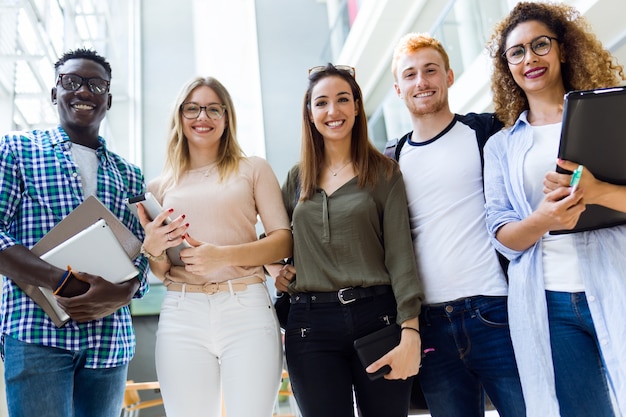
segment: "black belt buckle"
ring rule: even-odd
[[[352,293],[352,298],[350,299],[345,299],[344,296],[344,292],[348,291],[353,290],[353,287],[349,287],[338,290],[337,295],[339,300],[341,304],[348,304],[353,302],[356,301],[356,294]]]

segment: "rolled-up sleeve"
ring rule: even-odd
[[[504,255],[507,259],[512,260],[517,258],[524,252],[511,249],[498,241],[496,237],[497,231],[505,224],[522,220],[520,215],[513,206],[511,195],[512,191],[509,166],[509,156],[506,152],[507,131],[503,131],[498,133],[488,141],[484,149],[484,185],[486,216],[486,222],[491,241],[496,250]]]

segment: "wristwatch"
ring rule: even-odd
[[[141,246],[140,253],[144,255],[147,259],[156,262],[160,262],[165,260],[166,258],[166,253],[164,250],[160,255],[156,256],[155,256],[148,252],[145,248],[143,244]]]

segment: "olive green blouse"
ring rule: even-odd
[[[423,294],[421,282],[418,275],[409,224],[405,187],[400,171],[396,170],[389,179],[382,172],[375,187],[358,187],[356,176],[330,195],[319,188],[311,199],[296,203],[299,193],[298,166],[290,170],[282,189],[284,202],[293,225],[295,278],[290,285],[290,293],[335,291],[347,287],[368,287],[376,285],[391,285],[397,302],[398,314],[397,323],[419,316]]]

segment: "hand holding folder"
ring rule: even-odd
[[[571,91],[565,95],[562,128],[558,154],[559,158],[583,165],[599,180],[613,184],[626,185],[626,120],[623,113],[626,106],[626,86],[600,89]],[[563,234],[615,226],[626,223],[626,213],[598,205],[588,204],[575,227],[570,230],[552,230],[549,234]],[[557,165],[556,172],[571,174]]]
[[[71,267],[72,266],[68,265],[68,269],[57,286],[53,291],[53,295],[64,297],[73,297],[84,294],[89,290],[90,286],[89,282],[82,279],[77,273],[73,272]]]
[[[121,245],[129,259],[134,259],[140,252],[141,242],[115,215],[94,196],[90,196],[43,237],[30,251],[39,256],[43,255],[80,232],[93,225],[101,219],[105,221]],[[48,314],[57,327],[61,327],[69,320],[69,316],[59,307],[50,289],[42,289],[38,286],[15,282],[19,287],[28,295]],[[68,261],[58,266],[64,269],[68,266]],[[96,257],[98,253],[94,253],[89,256]],[[73,265],[77,270],[79,268]]]

